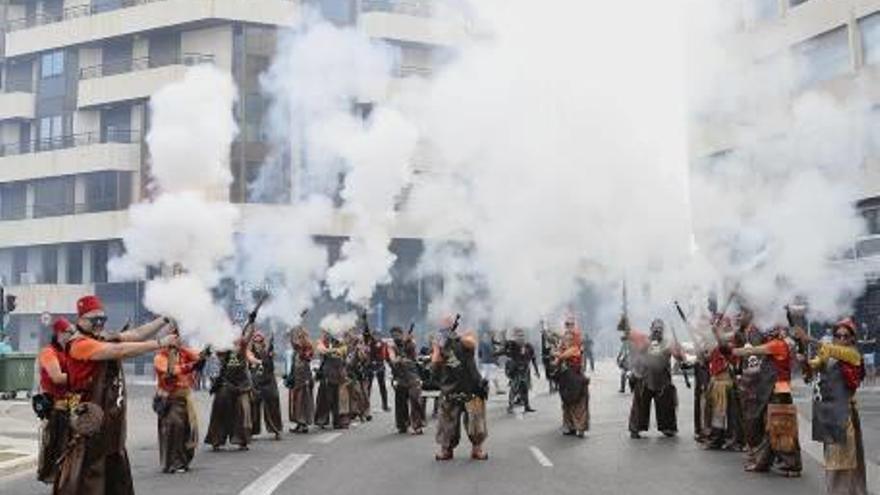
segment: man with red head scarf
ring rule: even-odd
[[[818,393],[813,402],[813,440],[823,442],[827,493],[833,495],[867,495],[866,475],[862,432],[855,394],[864,377],[864,364],[856,343],[856,324],[848,318],[835,325],[832,343],[817,342],[809,337],[803,329],[797,328],[796,333],[802,341],[813,340],[818,346],[817,356],[809,362],[810,369],[819,375]]]
[[[657,428],[665,437],[674,437],[677,433],[677,389],[672,381],[671,370],[671,359],[682,360],[684,355],[677,344],[668,342],[665,338],[665,325],[662,319],[655,319],[651,324],[650,335],[635,331],[628,331],[629,338],[632,348],[632,357],[634,381],[634,395],[630,413],[629,426],[631,438],[636,439],[641,438],[640,433],[647,431],[650,425],[650,410],[653,401],[656,418]]]
[[[38,480],[51,485],[57,472],[57,461],[69,439],[69,419],[67,397],[68,392],[67,355],[64,349],[75,331],[75,327],[64,317],[57,319],[52,326],[53,333],[50,344],[43,348],[38,356],[41,397],[34,400],[35,405],[42,399],[44,410],[37,413],[43,421],[41,427],[41,437],[38,464]]]
[[[127,399],[122,364],[123,359],[155,351],[178,342],[176,335],[169,335],[156,339],[155,334],[170,322],[167,318],[159,317],[142,326],[110,336],[103,331],[107,318],[102,301],[96,295],[82,297],[77,303],[76,329],[67,346],[68,364],[69,405],[72,418],[71,424],[74,441],[68,444],[54,483],[54,493],[65,495],[124,495],[134,493],[130,467],[125,444]]]

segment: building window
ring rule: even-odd
[[[860,32],[862,42],[864,62],[866,65],[877,64],[880,60],[880,13],[876,13],[859,20],[858,25]]]
[[[23,284],[32,283],[29,279],[30,275],[28,273],[28,257],[27,248],[21,247],[17,247],[13,249],[12,278],[13,284]]]
[[[5,220],[17,220],[24,219],[26,215],[27,203],[26,184],[23,182],[15,182],[0,185],[0,219]]]
[[[96,242],[91,244],[91,263],[92,283],[106,283],[108,280],[107,264],[109,259],[109,251],[107,242]]]
[[[799,67],[801,87],[805,87],[843,75],[851,71],[852,67],[846,25],[804,41],[794,48]]]
[[[791,7],[795,7],[808,2],[809,0],[789,0],[789,4]]]
[[[130,177],[129,173],[113,172],[98,172],[84,176],[85,184],[85,211],[92,212],[108,211],[127,207],[130,199]]]
[[[43,117],[39,119],[39,149],[44,150],[56,149],[63,147],[63,120],[61,115]]]
[[[51,216],[68,215],[74,213],[74,178],[71,176],[63,176],[37,180],[33,182],[34,196],[33,217],[38,218]]]
[[[46,53],[41,56],[41,78],[45,79],[48,78],[61,76],[64,72],[64,51],[62,50],[55,51]]]
[[[68,244],[66,247],[66,264],[67,268],[66,273],[66,282],[69,284],[81,284],[83,281],[83,249],[82,244]]]
[[[49,245],[41,248],[41,265],[42,269],[41,276],[41,282],[47,284],[56,284],[58,281],[58,249],[57,245]]]

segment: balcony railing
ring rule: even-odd
[[[145,57],[112,62],[81,68],[79,72],[79,79],[83,80],[139,71],[174,65],[181,65],[190,66],[213,63],[214,59],[214,54],[186,53],[175,57],[167,59],[152,57]]]
[[[100,3],[93,3],[73,6],[56,13],[43,13],[32,15],[23,18],[8,20],[6,26],[6,31],[9,32],[55,23],[77,18],[85,17],[137,6],[164,1],[166,0],[119,0]],[[300,0],[284,0],[286,1],[295,2]]]
[[[105,143],[138,143],[142,137],[139,130],[108,130],[104,132],[95,132],[81,133],[16,143],[0,144],[0,157],[44,152]]]
[[[397,68],[396,72],[399,77],[403,77],[418,76],[427,78],[431,76],[434,70],[430,67],[421,66],[417,65],[402,65]]]
[[[29,212],[27,208],[20,206],[11,211],[5,211],[0,214],[0,221],[17,221],[61,216],[124,210],[130,206],[130,201],[126,201],[121,198],[101,198],[101,199],[84,203],[56,202],[58,203],[37,203],[33,204]]]
[[[433,0],[363,0],[361,10],[364,12],[383,12],[403,14],[424,17],[431,17],[433,9]]]

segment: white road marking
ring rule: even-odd
[[[257,479],[242,490],[239,495],[271,495],[278,487],[283,482],[291,475],[304,465],[311,455],[294,453],[289,455]]]
[[[530,446],[530,450],[532,454],[540,465],[546,468],[553,467],[553,464],[541,450],[535,446]]]
[[[317,444],[328,444],[332,442],[338,438],[343,434],[339,432],[335,432],[333,433],[327,433],[318,435],[310,440],[310,443]]]

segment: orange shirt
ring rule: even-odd
[[[778,339],[773,339],[763,345],[770,351],[768,357],[776,369],[777,373],[777,379],[775,389],[776,393],[788,393],[792,390],[790,384],[791,378],[791,357],[789,345],[784,340]]]
[[[168,367],[169,349],[163,349],[155,354],[154,361],[154,367],[157,377],[157,384],[158,388],[169,393],[189,389],[193,386],[195,381],[194,372],[195,366],[199,359],[199,352],[192,349],[183,348],[179,349],[176,362],[172,368],[172,377],[169,379]]]
[[[76,338],[69,344],[68,353],[70,359],[67,366],[68,372],[68,383],[71,391],[79,393],[85,393],[89,392],[92,386],[92,382],[98,371],[100,363],[93,359],[95,355],[107,346],[107,344],[86,336],[81,336]]]
[[[65,395],[67,389],[66,384],[62,385],[55,384],[49,375],[48,370],[51,367],[58,367],[62,373],[66,373],[66,356],[52,345],[43,348],[39,354],[38,358],[40,373],[40,385],[43,392],[57,398]]]

